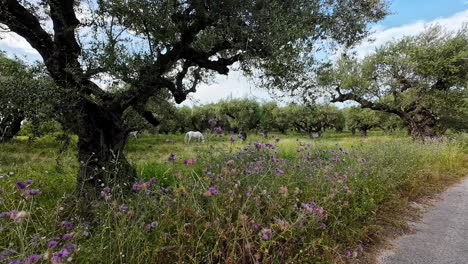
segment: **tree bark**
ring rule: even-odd
[[[24,119],[24,116],[21,114],[13,116],[6,118],[0,122],[0,143],[7,142],[8,142],[13,139],[16,134],[18,134],[21,128],[21,123]]]
[[[77,133],[79,137],[78,146],[78,157],[80,164],[80,168],[77,179],[76,190],[79,197],[91,200],[97,198],[103,188],[107,186],[120,190],[130,190],[131,184],[136,181],[136,172],[126,159],[124,149],[128,139],[129,131],[124,123],[121,111],[114,110],[102,109],[96,105],[88,104],[84,111],[80,124],[80,128]]]
[[[435,117],[426,109],[422,109],[414,113],[408,114],[406,118],[405,118],[407,123],[409,135],[416,139],[423,139],[427,137],[432,137],[436,136],[436,125],[437,125]]]
[[[361,137],[367,137],[367,133],[368,129],[366,128],[361,128],[360,131]]]

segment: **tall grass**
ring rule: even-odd
[[[109,189],[103,191],[101,200],[88,204],[88,209],[95,216],[91,221],[66,212],[65,196],[73,189],[76,165],[73,149],[63,154],[59,165],[56,160],[59,147],[49,140],[40,141],[29,145],[20,142],[13,145],[3,145],[0,154],[0,186],[6,190],[1,195],[0,212],[11,212],[0,221],[0,261],[23,260],[37,253],[45,262],[100,263],[337,263],[350,261],[364,254],[369,240],[374,238],[376,229],[382,221],[398,223],[399,215],[387,212],[406,207],[407,201],[438,190],[466,173],[466,148],[463,136],[457,139],[438,139],[421,144],[406,138],[372,137],[364,139],[344,137],[313,141],[294,137],[283,138],[278,142],[273,138],[249,137],[254,143],[229,142],[226,138],[213,140],[206,144],[183,145],[181,135],[171,136],[144,137],[130,142],[127,155],[136,168],[143,181],[135,183],[133,195],[123,197]],[[35,181],[22,190],[15,186],[16,181],[28,179]],[[31,196],[26,191],[39,188],[43,194]],[[166,161],[171,152],[178,158],[174,161]],[[165,139],[171,137],[177,144],[165,144]],[[25,211],[23,218],[12,210]],[[47,245],[51,241],[57,241],[57,247]],[[71,228],[62,220],[74,223]]]

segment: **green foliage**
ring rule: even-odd
[[[468,25],[456,32],[449,32],[437,25],[416,36],[406,37],[401,40],[390,42],[381,47],[373,54],[366,57],[361,61],[344,57],[333,67],[323,67],[320,71],[318,81],[320,85],[327,87],[338,93],[332,101],[355,100],[364,107],[399,115],[405,122],[411,135],[416,137],[425,136],[431,136],[444,131],[451,126],[460,127],[454,123],[463,122],[461,113],[466,107],[466,89],[468,73]]]
[[[363,136],[367,136],[367,131],[378,126],[380,122],[377,112],[373,110],[359,107],[354,107],[347,109],[346,116],[347,114],[346,120],[346,124],[349,130],[354,131],[359,130]]]

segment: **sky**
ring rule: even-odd
[[[400,38],[406,35],[414,35],[423,31],[427,25],[437,23],[451,30],[455,30],[461,27],[464,22],[468,23],[468,0],[390,0],[391,2],[389,7],[391,14],[381,21],[376,24],[371,26],[372,33],[370,37],[373,41],[364,41],[355,48],[358,57],[362,57],[370,53],[377,47],[388,41]],[[228,76],[218,76],[214,81],[209,84],[202,84],[198,86],[196,93],[190,95],[188,100],[181,104],[189,106],[216,102],[222,99],[237,98],[250,98],[262,101],[278,100],[278,98],[270,95],[267,91],[256,87],[253,82],[242,76],[242,74],[234,69],[230,72]],[[9,57],[17,56],[29,61],[40,60],[40,56],[31,47],[26,41],[17,35],[8,34],[0,35],[0,49],[6,52]]]

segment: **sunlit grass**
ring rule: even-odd
[[[231,142],[226,138],[210,138],[207,144],[196,143],[184,145],[183,135],[146,135],[129,141],[127,157],[137,169],[139,177],[147,181],[153,178],[157,179],[151,186],[126,197],[108,191],[109,199],[86,205],[96,217],[88,224],[80,216],[62,212],[66,199],[73,189],[78,166],[74,144],[64,153],[59,153],[60,145],[49,136],[31,143],[19,138],[12,144],[0,144],[0,187],[6,190],[1,194],[0,213],[15,210],[27,212],[31,215],[20,222],[14,222],[8,217],[0,218],[0,251],[16,250],[6,261],[38,254],[50,258],[70,242],[79,249],[69,255],[71,263],[314,263],[342,262],[365,254],[360,250],[379,233],[379,223],[384,222],[400,228],[404,225],[396,212],[406,207],[409,200],[436,192],[467,173],[465,135],[420,144],[408,138],[382,135],[368,138],[326,135],[321,139],[310,139],[297,135],[280,136],[279,142],[272,138],[266,139],[250,134],[247,141],[268,142],[276,146],[273,150],[264,145],[248,145],[238,140]],[[39,188],[43,193],[30,199],[21,198],[22,191],[14,186],[16,181],[27,179],[35,181],[27,188]],[[58,225],[63,219],[74,223],[72,230],[66,230]],[[59,242],[59,248],[47,249],[47,243],[54,239]],[[57,239],[67,233],[73,233],[74,238],[69,241]],[[194,165],[184,165],[184,161],[191,158],[198,160]],[[172,152],[178,158],[172,162],[166,160]],[[175,140],[174,144],[166,144],[166,139]],[[210,187],[214,187],[217,193],[210,193]]]

